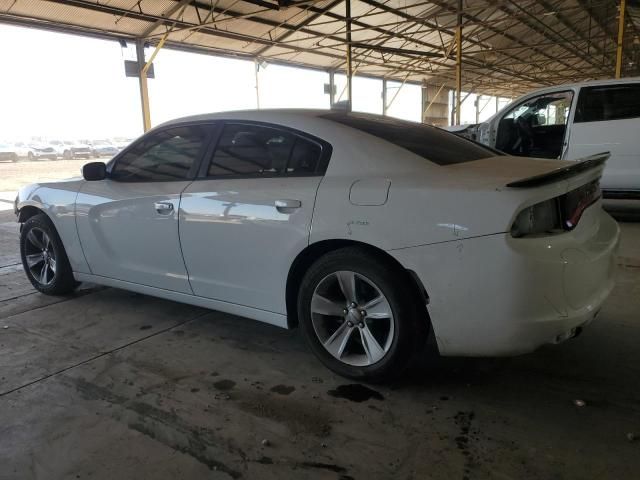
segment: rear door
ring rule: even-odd
[[[604,85],[581,88],[570,134],[569,146],[564,159],[570,160],[609,150],[611,156],[606,165],[601,183],[603,190],[640,190],[640,150],[638,146],[638,137],[640,133],[640,83],[622,83],[620,84]]]
[[[194,124],[166,128],[144,136],[120,155],[111,166],[108,178],[100,181],[85,182],[77,198],[76,208],[78,232],[86,259],[93,274],[143,285],[185,293],[191,293],[181,251],[178,230],[178,217],[181,193],[194,178],[199,167],[199,162],[211,138],[211,126]]]
[[[331,146],[320,140],[282,127],[265,124],[229,121],[222,125],[215,149],[209,163],[205,162],[199,178],[184,191],[181,202],[180,236],[185,262],[194,294],[205,297],[282,314],[286,313],[285,290],[288,271],[295,257],[308,245],[316,192],[326,168]]]

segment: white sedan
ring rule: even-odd
[[[599,181],[607,154],[576,162],[509,157],[436,128],[379,116],[325,111],[283,110],[222,113],[178,119],[153,129],[119,153],[106,165],[98,162],[85,165],[82,179],[36,184],[21,189],[15,208],[21,225],[21,254],[27,276],[40,292],[57,295],[68,293],[83,280],[236,314],[286,328],[299,326],[312,350],[325,365],[341,375],[375,381],[398,374],[431,332],[442,355],[488,356],[519,354],[573,337],[594,318],[613,287],[612,272],[620,231],[615,221],[601,209]]]

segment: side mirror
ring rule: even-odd
[[[105,179],[107,176],[106,167],[105,163],[101,162],[91,162],[86,164],[82,168],[82,174],[85,180],[90,181],[97,181]]]

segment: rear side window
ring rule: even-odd
[[[640,84],[622,84],[618,85],[614,85],[587,87],[581,87],[574,121],[575,123],[603,121],[634,118],[640,116]]]
[[[317,170],[323,149],[318,144],[301,137],[290,131],[259,125],[229,123],[225,125],[209,167],[207,175],[216,177],[223,176],[266,176],[289,175],[303,175],[314,174]]]
[[[496,151],[436,127],[385,117],[356,113],[336,113],[323,114],[321,117],[373,135],[410,151],[438,165],[449,165],[477,160],[502,154]]]

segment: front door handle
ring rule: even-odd
[[[302,204],[300,200],[287,199],[275,200],[275,206],[277,210],[281,213],[291,213],[291,211],[300,208]]]
[[[170,202],[157,202],[153,205],[157,213],[164,215],[168,215],[172,213],[174,208],[173,204]]]

